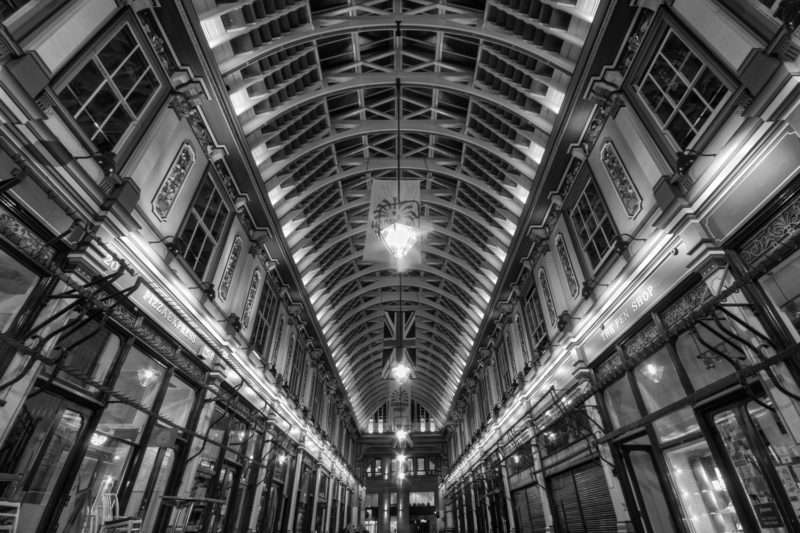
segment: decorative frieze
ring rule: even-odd
[[[611,140],[607,140],[603,145],[601,152],[601,160],[605,169],[609,175],[616,191],[624,207],[629,218],[635,218],[642,209],[642,199],[622,162]]]
[[[800,196],[797,196],[794,200],[768,221],[763,228],[745,242],[740,249],[741,258],[747,266],[752,266],[756,261],[787,240],[800,232]]]
[[[219,287],[218,295],[222,301],[226,300],[229,291],[242,249],[243,245],[242,239],[240,235],[236,235],[233,242],[226,264]]]
[[[557,251],[568,286],[570,295],[574,298],[579,294],[579,285],[566,245],[563,235],[559,233],[556,237],[555,242]]]
[[[704,283],[699,283],[683,295],[683,296],[660,315],[665,328],[669,328],[688,316],[689,314],[698,309],[700,305],[712,296],[709,287]]]
[[[163,222],[167,220],[167,217],[172,206],[195,161],[195,153],[191,146],[188,142],[184,142],[181,146],[166,175],[163,180],[152,201],[152,209],[157,218]]]
[[[256,296],[260,282],[261,276],[260,270],[256,268],[254,270],[248,290],[242,315],[242,321],[245,328],[249,326],[250,319],[255,302]]]
[[[48,246],[46,242],[35,234],[4,209],[0,208],[0,232],[20,249],[40,264],[46,268],[54,268],[53,260],[55,253],[53,249]]]

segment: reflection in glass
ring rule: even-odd
[[[714,415],[714,421],[733,465],[734,470],[742,485],[762,533],[781,533],[786,531],[776,503],[765,476],[755,457],[755,453],[750,444],[736,416],[733,411],[727,410]]]
[[[117,495],[120,488],[121,478],[130,456],[131,449],[129,445],[114,439],[110,439],[98,447],[90,445],[81,463],[76,476],[68,493],[69,498],[60,515],[57,528],[58,533],[95,533],[103,523],[117,514]]]
[[[623,377],[615,382],[605,389],[604,394],[610,417],[614,428],[617,429],[641,418],[641,414],[636,404],[631,386],[627,377]]]
[[[657,473],[650,452],[643,450],[629,450],[628,455],[633,470],[632,475],[641,494],[642,503],[646,513],[651,530],[666,533],[674,531],[665,498],[660,486]]]
[[[676,488],[683,512],[682,520],[687,530],[696,533],[717,533],[744,532],[732,503],[723,479],[705,440],[698,440],[667,450],[665,454],[670,476]]]
[[[168,387],[159,412],[160,416],[180,426],[184,426],[189,415],[195,398],[195,392],[193,388],[181,379],[173,375],[169,382]]]
[[[762,438],[768,450],[770,458],[777,472],[788,498],[790,504],[795,514],[800,518],[800,448],[791,433],[780,418],[778,413],[767,409],[755,402],[748,402],[747,411],[758,433]]]
[[[0,484],[2,499],[22,501],[18,533],[26,533],[34,531],[64,469],[68,457],[85,422],[84,415],[65,407],[62,400],[46,393],[42,393],[27,399],[0,452],[0,465],[3,471],[16,473],[22,476],[19,486],[16,482]]]
[[[152,407],[164,376],[165,367],[143,353],[137,347],[132,347],[126,358],[114,387],[116,391],[148,408]]]
[[[669,355],[668,349],[666,346],[638,365],[634,374],[644,402],[648,412],[652,412],[676,402],[685,396],[685,392],[679,380],[677,373]]]
[[[34,286],[38,278],[34,274],[0,249],[0,331],[5,332],[18,312],[23,308],[28,295]]]

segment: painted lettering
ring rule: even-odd
[[[143,298],[146,304],[149,305],[171,325],[180,333],[186,337],[190,342],[195,343],[197,342],[197,337],[195,333],[155,295],[150,290],[146,290]]]

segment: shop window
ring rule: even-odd
[[[181,379],[173,375],[170,380],[159,412],[159,416],[179,426],[185,426],[192,409],[195,397],[195,389]]]
[[[111,367],[120,349],[120,338],[107,329],[101,329],[97,323],[90,322],[73,333],[59,340],[57,347],[65,350],[62,365],[62,369],[77,371],[82,375],[89,375],[95,382],[104,383]],[[75,384],[90,392],[96,392],[97,388],[88,384],[66,371],[61,371],[58,376],[62,380]],[[49,373],[49,369],[44,369],[45,374]]]
[[[6,332],[21,309],[24,309],[28,296],[38,280],[38,276],[26,268],[4,251],[0,249],[0,331]]]
[[[526,444],[515,450],[513,454],[506,460],[508,475],[513,476],[525,470],[534,466],[534,462],[533,453],[530,445]]]
[[[0,450],[0,471],[15,474],[15,480],[0,482],[0,495],[2,499],[21,502],[19,531],[34,531],[58,485],[70,457],[74,452],[90,415],[71,403],[43,391],[27,399]]]
[[[671,27],[666,32],[660,43],[654,56],[637,84],[637,92],[664,134],[670,139],[679,150],[684,150],[690,147],[731,93],[722,80],[706,63]]]
[[[750,363],[742,357],[742,353],[731,349],[730,345],[720,337],[703,328],[697,328],[681,335],[676,341],[675,347],[681,362],[695,390],[703,388],[736,371],[734,364],[744,366]],[[720,321],[731,330],[736,330],[725,318],[721,316]]]
[[[662,347],[660,350],[638,365],[633,372],[641,395],[647,411],[651,413],[678,401],[682,399],[686,394],[679,380],[677,372],[669,354],[668,347]]]
[[[617,233],[603,199],[594,181],[590,179],[578,198],[571,212],[571,219],[582,250],[593,272],[597,270],[603,262],[613,251]]]
[[[200,185],[192,205],[188,212],[179,240],[184,245],[183,257],[187,262],[190,269],[201,278],[205,278],[208,267],[219,246],[230,212],[224,200],[221,192],[215,185],[211,175],[207,172]]]
[[[681,517],[686,530],[695,533],[720,533],[732,531],[744,531],[727,489],[724,479],[704,438],[671,449],[666,451],[665,456],[670,477],[677,491],[683,512]]]
[[[607,387],[604,392],[605,400],[613,427],[617,429],[640,419],[642,416],[637,406],[634,398],[634,394],[627,376],[626,376]]]
[[[68,81],[61,83],[58,92],[59,99],[73,118],[80,129],[99,151],[114,151],[142,114],[161,86],[150,60],[129,26],[125,25],[109,38],[90,50],[88,59],[71,74]]]

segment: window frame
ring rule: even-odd
[[[176,256],[181,262],[189,274],[195,278],[198,282],[209,281],[215,277],[217,269],[222,266],[219,262],[220,257],[227,243],[231,227],[235,214],[235,210],[225,188],[219,178],[213,164],[209,162],[193,193],[192,200],[184,214],[180,225],[175,234],[175,239],[180,238],[186,229],[190,217],[204,184],[208,179],[221,198],[222,203],[228,211],[220,231],[220,238],[215,244],[212,252],[205,266],[202,275],[197,273],[184,256],[188,250],[189,242],[185,243],[186,247],[182,254]],[[218,268],[210,268],[215,264]],[[211,236],[210,231],[207,235]]]
[[[132,11],[124,10],[119,17],[100,31],[89,43],[82,47],[53,80],[53,98],[55,106],[69,128],[90,153],[99,151],[95,144],[78,124],[76,119],[62,102],[59,93],[80,74],[82,69],[96,58],[102,49],[127,27],[160,86],[145,103],[139,113],[134,116],[127,128],[111,150],[116,154],[118,166],[122,166],[134,150],[137,144],[136,140],[140,138],[163,104],[171,89],[171,84],[149,42]],[[119,97],[119,92],[115,84],[109,83],[113,88],[115,96]],[[104,76],[108,84],[110,79]],[[123,96],[120,102],[126,102]]]
[[[729,92],[713,111],[695,137],[684,149],[701,152],[721,126],[723,121],[735,107],[742,88],[736,79],[723,64],[722,60],[717,57],[702,43],[673,15],[666,10],[659,10],[654,20],[634,63],[628,72],[623,86],[623,90],[635,111],[668,162],[674,167],[677,161],[677,155],[682,151],[677,143],[667,131],[665,126],[655,116],[655,112],[644,100],[639,91],[640,81],[650,69],[670,31],[677,36],[701,62],[703,66],[710,70],[722,83]]]
[[[573,217],[578,208],[578,204],[584,197],[588,187],[593,186],[606,213],[615,237],[619,237],[620,233],[611,211],[596,178],[592,172],[585,172],[585,177],[573,186],[574,193],[571,199],[566,219],[569,230],[571,243],[580,262],[583,273],[588,273],[590,278],[598,278],[614,256],[614,241],[610,242],[609,248],[599,260],[598,265],[592,265],[586,252],[586,246],[592,242],[602,225],[602,221],[592,233],[590,240],[584,243],[579,234],[577,225]],[[593,209],[592,215],[597,218]]]

